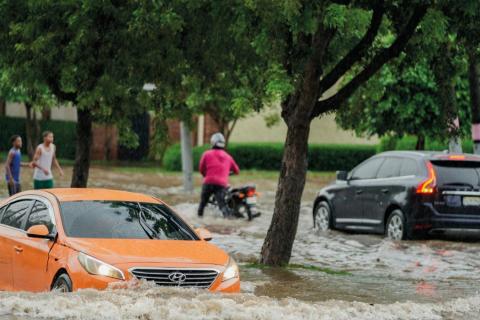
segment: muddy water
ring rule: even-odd
[[[255,181],[262,195],[258,202],[263,215],[253,222],[223,220],[220,213],[211,207],[203,219],[196,218],[196,203],[198,195],[186,195],[181,192],[180,176],[147,170],[108,169],[99,167],[92,169],[91,186],[123,189],[153,194],[166,200],[193,225],[206,227],[214,234],[213,242],[227,251],[241,264],[242,293],[238,295],[219,295],[191,290],[175,290],[144,285],[140,288],[102,292],[88,290],[68,295],[52,294],[0,293],[0,319],[22,319],[34,317],[54,318],[157,319],[184,319],[197,318],[220,319],[270,319],[278,316],[287,319],[441,319],[476,318],[480,309],[480,297],[477,292],[480,275],[480,244],[475,241],[459,241],[439,240],[393,243],[380,236],[348,234],[337,232],[315,233],[312,228],[312,203],[316,190],[332,179],[331,175],[313,175],[309,177],[303,202],[298,232],[291,262],[303,266],[314,266],[318,268],[262,269],[255,265],[271,218],[276,180],[274,176],[252,173],[234,179],[234,185]],[[58,180],[57,184],[67,186],[67,178]]]

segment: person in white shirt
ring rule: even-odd
[[[53,143],[54,139],[54,134],[50,131],[45,131],[43,134],[43,143],[38,146],[36,150],[32,164],[34,168],[34,189],[44,189],[53,188],[54,184],[52,172],[52,163],[58,169],[60,176],[63,176],[63,171],[56,157],[56,147]]]

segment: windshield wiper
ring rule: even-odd
[[[140,204],[141,203],[138,203],[139,211],[139,223],[142,228],[147,235],[150,239],[154,239],[157,238],[157,234],[149,227],[144,216],[144,213]],[[146,230],[148,229],[149,231]]]

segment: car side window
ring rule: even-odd
[[[400,176],[407,176],[416,175],[418,171],[417,161],[410,159],[404,159],[402,162],[401,168],[400,171]]]
[[[2,219],[0,223],[18,229],[22,229],[26,219],[29,212],[30,207],[33,201],[31,200],[21,200],[12,203],[8,206],[4,213]]]
[[[385,178],[396,177],[400,176],[400,170],[402,165],[402,161],[404,161],[400,158],[393,157],[390,157],[386,158],[379,170],[377,174],[377,178]]]
[[[39,201],[35,201],[25,227],[25,230],[28,230],[31,226],[38,225],[45,225],[51,234],[54,229],[54,224],[48,208],[43,202]]]
[[[366,162],[357,167],[352,173],[350,179],[356,180],[361,179],[372,179],[376,178],[377,173],[384,160],[384,158],[376,158],[369,160]]]

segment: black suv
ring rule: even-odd
[[[418,238],[434,233],[443,233],[449,230],[480,230],[480,157],[468,154],[451,154],[435,152],[393,151],[378,154],[361,163],[350,172],[338,171],[336,182],[322,189],[315,200],[313,212],[314,226],[320,230],[334,229],[355,230],[384,234],[388,237],[395,240]]]

